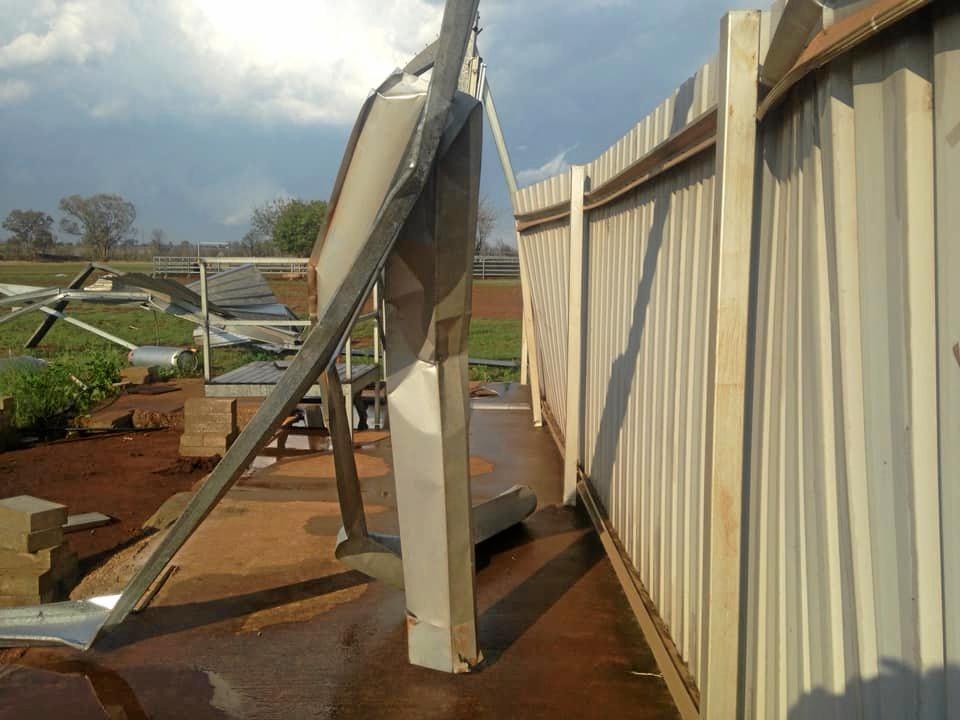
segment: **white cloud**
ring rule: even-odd
[[[59,3],[7,0],[12,7],[4,12],[5,29],[0,31],[0,69],[14,70],[52,92],[60,92],[96,117],[124,112],[174,111],[179,115],[217,115],[299,123],[349,123],[370,89],[433,40],[439,30],[442,6],[428,0],[276,0],[269,2],[237,2],[233,0],[159,0],[150,4],[131,0],[71,0]]]
[[[525,186],[533,184],[560,173],[569,168],[569,164],[566,159],[568,153],[575,149],[575,146],[563,150],[538,168],[522,170],[517,173],[517,181],[520,186]]]
[[[5,105],[12,105],[23,101],[29,97],[32,93],[32,89],[28,83],[20,80],[8,80],[6,81],[0,81],[0,106]]]
[[[30,8],[28,22],[37,27],[19,34],[0,48],[0,68],[21,68],[57,62],[82,64],[95,57],[110,55],[122,37],[136,34],[138,24],[126,0],[72,0],[58,4],[46,2]]]

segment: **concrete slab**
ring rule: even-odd
[[[66,522],[68,513],[67,506],[29,495],[20,495],[0,500],[0,526],[10,531],[28,533],[60,527]]]
[[[279,456],[232,491],[173,561],[179,567],[149,607],[85,654],[58,648],[0,653],[1,719],[28,716],[192,718],[558,718],[673,718],[678,716],[599,542],[583,513],[561,506],[562,463],[548,432],[531,428],[529,411],[474,412],[471,422],[472,487],[475,500],[520,482],[535,488],[541,505],[529,521],[477,547],[479,638],[485,661],[475,674],[452,676],[407,665],[403,593],[341,566],[332,555],[339,523],[332,466],[327,453],[302,450],[294,457]],[[397,531],[388,438],[356,451],[371,529]]]

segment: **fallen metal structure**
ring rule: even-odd
[[[470,273],[477,209],[481,137],[479,60],[472,45],[478,0],[447,0],[439,39],[404,71],[395,71],[366,101],[351,135],[331,202],[330,221],[311,258],[315,320],[298,353],[241,434],[119,596],[0,611],[0,645],[55,643],[87,649],[101,633],[116,629],[161,576],[168,563],[266,445],[318,378],[327,396],[339,496],[344,525],[336,553],[345,563],[406,589],[410,661],[447,672],[465,672],[481,660],[476,634],[474,544],[531,514],[537,502],[530,490],[517,487],[474,509],[470,498],[466,340],[469,327]],[[363,303],[382,273],[386,276],[389,363],[387,382],[392,412],[393,451],[401,538],[368,533],[344,405],[333,400],[342,392],[335,362]],[[167,286],[151,278],[151,293]],[[183,290],[175,302],[186,302]]]
[[[122,272],[103,264],[90,263],[64,287],[39,287],[0,283],[0,307],[19,308],[0,317],[1,324],[32,311],[47,315],[25,344],[26,349],[36,347],[59,319],[128,349],[135,350],[137,346],[108,332],[65,314],[69,303],[76,302],[110,305],[135,305],[151,311],[160,311],[194,323],[199,326],[193,333],[196,338],[200,338],[204,321],[204,305],[198,284],[183,285],[175,281],[136,272]],[[221,346],[251,343],[271,351],[294,350],[300,345],[300,321],[287,306],[279,303],[261,273],[252,265],[228,269],[210,278],[207,290],[207,314],[212,345]],[[93,283],[86,284],[97,272],[106,274]]]

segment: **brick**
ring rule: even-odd
[[[53,502],[27,495],[20,495],[0,500],[0,528],[20,532],[27,533],[61,527],[67,520],[67,507]]]
[[[69,594],[77,584],[80,576],[79,567],[79,559],[77,553],[73,552],[67,552],[64,556],[63,561],[54,568],[54,574],[57,580],[59,590],[63,596],[68,596]]]
[[[191,434],[209,432],[220,432],[225,434],[236,430],[237,426],[235,419],[228,416],[188,416],[184,417],[184,431]]]
[[[57,590],[56,589],[42,593],[38,592],[19,595],[12,595],[0,594],[0,607],[16,607],[29,606],[53,602],[57,599]]]
[[[185,415],[209,415],[213,416],[226,415],[236,418],[237,406],[236,398],[190,398],[185,401]]]
[[[214,448],[211,448],[200,445],[187,445],[181,444],[179,450],[181,456],[186,457],[211,457],[217,455],[222,455],[223,453]]]
[[[35,553],[41,550],[52,548],[62,543],[63,537],[62,527],[58,527],[31,533],[25,533],[0,526],[0,547],[21,552]]]
[[[60,577],[51,570],[40,573],[8,573],[0,574],[0,595],[22,596],[43,595],[55,592],[58,588]]]
[[[66,543],[50,548],[43,549],[33,553],[25,552],[19,552],[7,549],[0,549],[0,574],[8,572],[32,571],[41,572],[58,568],[69,562],[70,551]]]
[[[217,448],[225,449],[231,445],[239,434],[235,431],[229,432],[204,432],[194,433],[186,432],[181,435],[181,444],[193,446],[206,446]]]

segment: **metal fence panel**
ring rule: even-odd
[[[587,211],[580,463],[610,528],[615,556],[633,567],[670,637],[662,646],[675,649],[698,689],[709,688],[705,656],[743,669],[723,713],[751,718],[960,717],[960,566],[952,558],[960,539],[960,35],[960,4],[917,0],[863,0],[818,15],[799,0],[778,1],[760,22],[760,48],[773,44],[784,72],[748,111],[759,116],[751,257],[719,247],[717,208],[725,207],[726,160],[705,144],[703,112],[723,101],[732,62],[718,58],[587,167]],[[530,278],[544,394],[557,410],[566,394],[562,344],[570,181],[565,173],[517,192],[520,235],[538,269]],[[720,375],[713,375],[727,344],[723,332],[746,334],[747,370],[722,388],[746,399],[746,418],[724,440],[743,439],[742,510],[724,515],[716,473],[724,455],[709,454]],[[740,610],[719,644],[708,620],[711,542],[739,556]],[[717,277],[749,277],[749,321],[744,328],[723,315]],[[677,150],[687,148],[657,170],[660,154]],[[813,37],[806,48],[797,48],[796,31]],[[807,31],[795,25],[809,15],[816,21]]]
[[[583,457],[584,465],[630,558],[695,679],[700,679],[703,654],[700,628],[702,624],[705,402],[707,393],[706,357],[711,350],[708,330],[713,256],[714,156],[707,152],[661,178],[590,214]]]
[[[559,427],[563,428],[566,421],[566,400],[565,396],[567,357],[569,247],[569,224],[564,220],[541,225],[536,230],[519,236],[520,250],[523,254],[530,279],[531,300],[533,308],[537,349],[539,347],[541,391],[548,407]]]
[[[957,153],[946,134],[960,122],[956,98],[960,52],[960,28],[956,6],[938,19],[925,13],[872,40],[798,86],[763,125],[761,222],[756,244],[759,261],[750,446],[752,455],[748,592],[746,716],[753,717],[954,717],[959,711],[957,670],[945,661],[956,656],[957,572],[949,554],[958,537],[953,528],[960,468],[955,450],[958,422],[957,367],[949,346],[957,340],[956,246]]]

